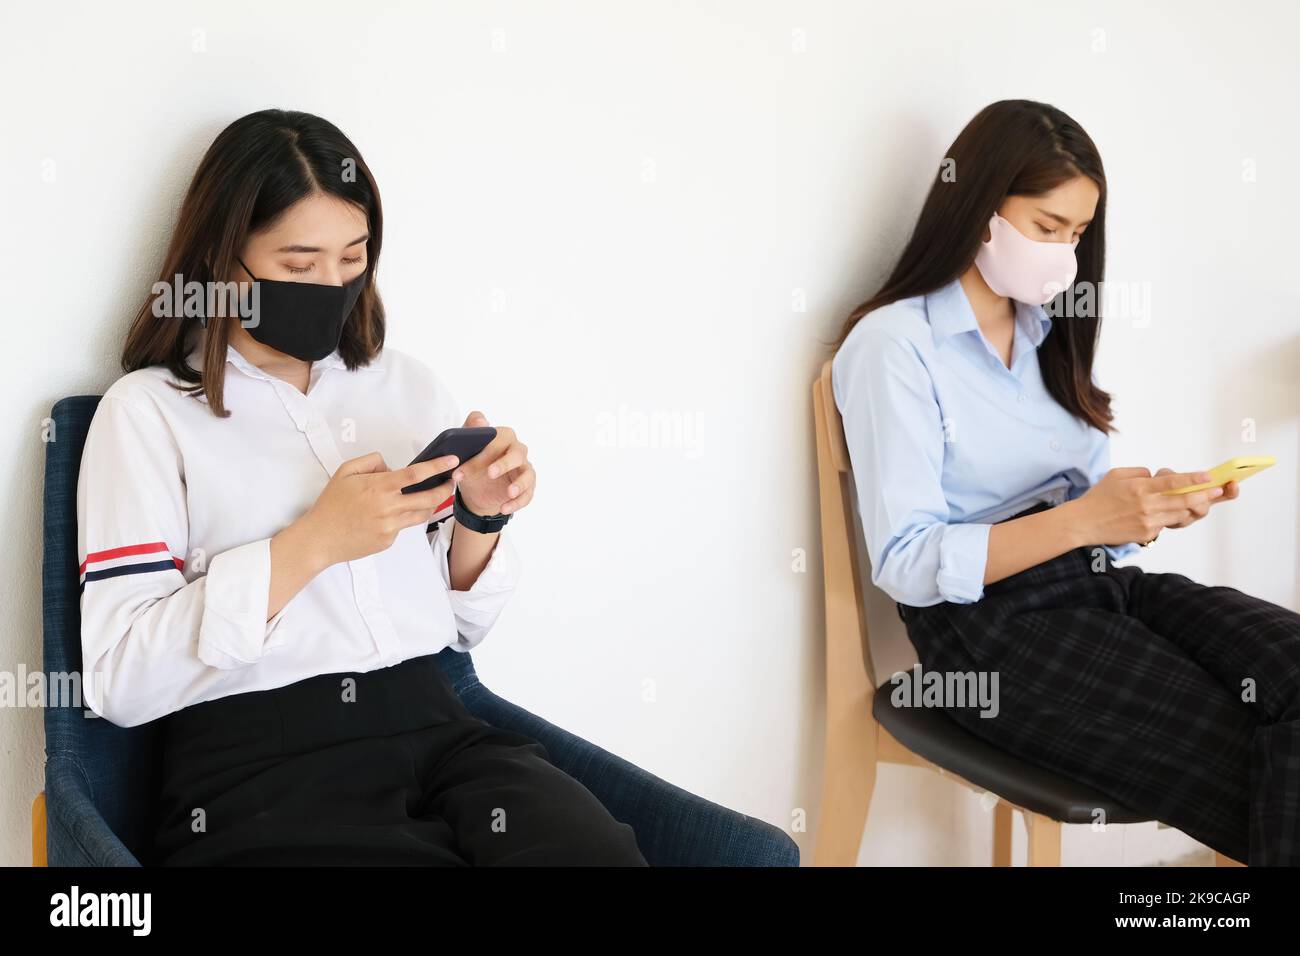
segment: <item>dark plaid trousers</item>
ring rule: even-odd
[[[1177,573],[1147,573],[1135,566],[1115,567],[1101,547],[1081,547],[988,586],[979,602],[897,607],[924,671],[998,672],[998,713],[982,718],[977,707],[949,708],[948,713],[971,732],[1032,763],[1091,786],[1133,810],[1163,821],[1222,853],[1253,865],[1300,865],[1300,614],[1229,587],[1203,585]],[[1043,503],[1015,517],[1049,507]]]

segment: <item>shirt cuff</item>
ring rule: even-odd
[[[510,529],[506,527],[497,533],[497,540],[485,566],[472,586],[466,591],[453,590],[450,576],[449,555],[454,517],[440,523],[434,543],[439,554],[437,564],[448,594],[459,634],[459,643],[452,646],[457,650],[469,650],[482,641],[513,594],[519,578],[520,562]]]
[[[1141,546],[1135,542],[1132,542],[1117,546],[1103,545],[1110,556],[1112,562],[1121,560],[1130,556],[1141,550]]]
[[[974,603],[982,598],[984,591],[983,581],[987,566],[990,524],[956,523],[943,526],[943,535],[940,543],[937,579],[938,590],[943,599],[955,603]]]
[[[212,558],[205,580],[204,608],[200,626],[197,655],[205,664],[222,669],[234,669],[257,662],[266,650],[284,643],[288,633],[280,625],[290,601],[270,619],[266,620],[271,570],[270,539],[266,538],[230,549]]]

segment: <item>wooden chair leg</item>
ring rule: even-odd
[[[1023,812],[1028,834],[1028,867],[1059,867],[1061,862],[1061,823],[1038,813]]]
[[[32,859],[34,867],[47,867],[47,828],[45,795],[43,791],[38,794],[33,803],[32,812]]]
[[[813,866],[852,866],[856,864],[876,779],[877,765],[877,725],[867,710],[851,709],[827,723],[827,733],[823,793],[813,860]]]
[[[1013,810],[1011,806],[1000,799],[993,812],[993,867],[1011,867]]]
[[[1216,851],[1214,854],[1214,865],[1217,867],[1241,867],[1247,865]]]

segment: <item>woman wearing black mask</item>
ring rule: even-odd
[[[440,378],[420,360],[384,346],[385,315],[375,282],[383,225],[378,189],[358,151],[335,126],[309,114],[270,110],[245,116],[220,133],[201,163],[182,206],[160,277],[129,331],[123,354],[124,375],[104,395],[86,439],[77,499],[82,582],[83,685],[91,709],[122,727],[162,720],[163,781],[152,862],[171,864],[403,863],[440,865],[547,864],[644,864],[630,827],[613,819],[589,790],[551,764],[541,743],[470,716],[434,659],[446,646],[465,652],[485,637],[514,589],[519,563],[505,523],[531,500],[536,477],[523,443],[504,425],[486,449],[466,462],[447,457],[405,465],[446,427],[489,425],[477,410],[464,418]],[[431,490],[404,495],[401,489],[451,468],[452,478]]]

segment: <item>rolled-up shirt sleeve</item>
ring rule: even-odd
[[[88,432],[81,460],[77,492],[78,543],[81,583],[82,688],[89,709],[120,726],[136,726],[178,709],[194,688],[219,685],[232,668],[247,666],[284,636],[278,631],[285,610],[266,620],[270,567],[268,538],[210,557],[206,573],[186,566],[189,531],[183,463],[173,435],[153,410],[109,394],[101,400]]]
[[[990,525],[979,523],[950,523],[951,514],[941,484],[945,442],[943,417],[927,368],[911,342],[891,330],[860,326],[834,357],[832,373],[835,398],[843,420],[873,582],[899,603],[921,607],[945,602],[974,603],[983,597]]]
[[[229,549],[212,558],[206,575],[204,611],[201,619],[197,652],[200,659],[211,666],[225,669],[241,667],[258,662],[268,648],[277,646],[287,634],[279,627],[289,603],[268,620],[266,616],[271,574],[270,537]]]
[[[520,560],[514,545],[511,530],[508,526],[497,533],[497,540],[487,563],[472,586],[466,592],[452,589],[449,564],[453,518],[447,518],[439,524],[431,539],[437,565],[448,593],[456,623],[458,640],[453,649],[466,652],[479,644],[488,634],[515,591],[520,573]]]

